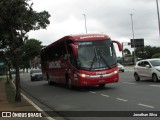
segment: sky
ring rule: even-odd
[[[144,38],[144,44],[154,46],[160,47],[160,40],[158,22],[156,0],[53,0],[30,0],[34,3],[33,5],[33,9],[38,12],[45,10],[49,12],[51,16],[49,19],[50,23],[46,29],[42,29],[37,31],[33,31],[29,32],[29,38],[33,38],[41,41],[43,45],[48,45],[57,40],[67,35],[78,34],[86,34],[85,23],[85,15],[86,18],[87,33],[102,33],[108,35],[112,40],[116,40],[124,44],[124,48],[127,48],[133,51],[127,43],[133,38],[131,15],[133,13],[132,17],[133,23],[134,37],[135,39]],[[121,56],[121,53],[118,52],[118,56]],[[159,4],[160,7],[160,1]],[[117,51],[117,47],[116,50]]]

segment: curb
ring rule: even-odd
[[[22,93],[21,92],[21,96],[28,102],[36,109],[40,112],[41,112],[46,116],[50,116],[38,106],[25,95]],[[15,90],[16,88],[16,87],[13,81],[16,79],[13,79],[12,82],[11,82],[14,88]],[[49,120],[56,120],[51,117],[44,117],[47,118]]]

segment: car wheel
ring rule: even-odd
[[[135,72],[134,77],[136,81],[140,81],[140,78],[138,74],[136,73]]]
[[[31,81],[33,81],[33,78],[31,78]]]
[[[152,79],[154,82],[158,82],[158,78],[156,74],[154,74],[152,75]]]

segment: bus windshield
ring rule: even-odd
[[[116,58],[116,54],[112,41],[109,39],[105,40],[89,41],[78,42],[78,57],[77,61],[78,63],[78,67],[81,69],[93,70],[108,69],[116,66],[117,64]]]

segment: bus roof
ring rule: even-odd
[[[80,35],[71,35],[70,37],[75,41],[80,41],[93,40],[102,39],[106,39],[110,37],[104,34],[82,34]]]
[[[110,37],[104,34],[81,34],[79,35],[69,35],[62,38],[54,42],[47,46],[48,47],[50,47],[64,41],[68,40],[72,40],[73,42],[82,41],[87,41],[92,40],[90,41],[98,40],[109,39]]]

